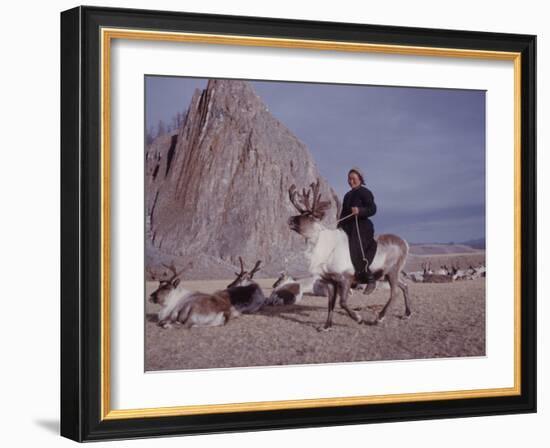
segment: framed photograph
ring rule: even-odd
[[[61,233],[62,237],[61,435],[81,441],[536,412],[536,319],[535,36],[89,7],[79,7],[61,13]]]

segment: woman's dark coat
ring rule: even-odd
[[[351,214],[351,208],[356,207],[359,209],[358,220],[360,234],[364,252],[370,266],[376,252],[377,244],[374,238],[374,227],[369,217],[375,215],[376,211],[376,206],[372,192],[363,186],[360,186],[355,189],[350,190],[344,197],[340,219]],[[354,268],[357,273],[361,272],[365,269],[366,263],[363,258],[355,221],[355,217],[351,216],[337,225],[342,228],[348,236],[350,252],[351,257]]]

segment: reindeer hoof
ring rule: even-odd
[[[366,285],[363,291],[363,295],[368,295],[372,293],[376,288],[376,282],[371,282]]]
[[[322,326],[324,327],[318,327],[317,330],[319,332],[328,332],[332,330],[332,327]]]
[[[384,321],[385,317],[386,316],[378,316],[377,321],[377,322],[381,322],[380,323]]]

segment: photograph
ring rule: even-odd
[[[475,357],[486,357],[486,90],[187,77],[147,73],[144,77],[144,229],[145,371],[235,368]]]

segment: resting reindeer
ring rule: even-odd
[[[231,318],[238,316],[239,312],[233,306],[229,298],[222,294],[217,293],[211,294],[206,294],[199,292],[189,291],[181,285],[180,276],[183,270],[177,272],[173,262],[170,266],[162,265],[172,271],[173,276],[167,280],[160,280],[159,286],[150,296],[150,301],[162,306],[158,314],[158,325],[164,328],[170,328],[172,323],[181,324],[186,328],[197,326],[207,327],[224,325]]]
[[[302,285],[291,276],[284,272],[283,272],[273,285],[273,290],[270,296],[267,300],[266,304],[275,306],[278,305],[289,305],[298,303],[302,300],[303,294]]]
[[[289,188],[289,198],[300,214],[289,218],[288,223],[290,228],[306,238],[306,256],[309,260],[309,269],[312,275],[320,275],[327,284],[328,288],[328,313],[327,320],[322,330],[331,329],[333,312],[338,294],[340,297],[340,306],[347,312],[350,317],[359,323],[365,322],[360,314],[350,308],[347,303],[350,287],[354,277],[354,270],[349,252],[348,237],[342,229],[329,230],[321,222],[325,215],[326,210],[330,207],[330,202],[321,200],[321,195],[319,191],[319,179],[307,190],[303,189],[302,195],[298,193],[294,184]],[[408,245],[406,241],[396,235],[384,234],[377,237],[378,247],[370,268],[377,279],[386,278],[390,284],[390,298],[378,315],[378,322],[383,319],[388,307],[395,296],[399,287],[403,292],[405,303],[405,317],[410,316],[411,312],[409,306],[408,289],[406,284],[400,280],[400,274],[408,254]]]
[[[407,272],[403,271],[402,274],[405,279],[408,279],[416,283],[419,282],[423,282],[424,274],[424,272],[422,271]]]
[[[304,295],[313,296],[327,296],[328,292],[326,283],[322,279],[320,276],[316,275],[316,276],[309,277],[302,279],[298,280],[302,287]]]
[[[455,280],[454,276],[446,273],[447,274],[439,274],[435,273],[437,274],[429,274],[424,276],[423,279],[423,283],[450,283],[454,281]]]
[[[218,292],[218,294],[228,297],[234,307],[241,313],[255,313],[265,304],[266,299],[261,288],[257,283],[253,281],[254,274],[260,270],[261,261],[259,259],[251,271],[245,270],[243,260],[239,256],[240,266],[240,272],[235,272],[236,279],[227,286],[227,289]]]

